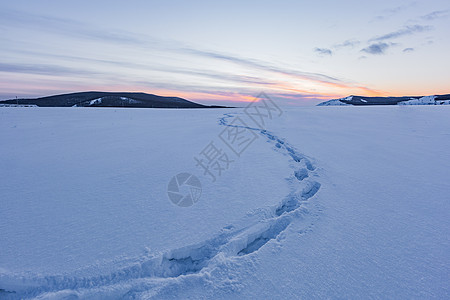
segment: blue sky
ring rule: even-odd
[[[420,95],[449,93],[450,63],[448,52],[450,48],[450,2],[441,0],[421,1],[225,1],[29,1],[2,1],[0,3],[0,29],[2,40],[0,47],[0,99],[42,96],[61,93],[92,90],[111,91],[139,91],[164,95],[173,95],[208,104],[231,104],[237,101],[247,101],[263,90],[283,104],[311,105],[323,100],[350,95]]]

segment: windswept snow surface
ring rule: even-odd
[[[272,121],[266,130],[250,129],[259,137],[214,183],[195,166],[194,158],[237,116],[244,116],[240,109],[192,110],[28,108],[0,108],[0,175],[2,208],[0,212],[0,298],[76,299],[101,298],[163,299],[338,298],[449,298],[450,266],[450,120],[450,106],[393,106],[388,107],[321,107],[285,109],[281,117]],[[201,180],[203,189],[201,199],[191,207],[183,208],[173,205],[166,195],[167,184],[173,176],[182,172],[194,173]]]

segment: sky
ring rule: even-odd
[[[284,1],[203,1],[145,0],[123,1],[110,0],[46,1],[0,0],[0,99],[35,97],[82,91],[116,91],[143,92],[167,96],[177,96],[203,104],[234,105],[253,100],[261,91],[285,105],[313,105],[325,100],[353,95],[376,96],[412,96],[450,93],[450,0],[406,1],[335,1]]]

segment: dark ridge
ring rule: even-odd
[[[75,106],[82,107],[124,107],[147,108],[226,108],[223,106],[209,106],[196,103],[177,97],[167,97],[144,93],[124,92],[100,92],[93,91],[89,92],[81,92],[57,95],[30,99],[15,99],[0,101],[0,104],[25,105],[35,105],[41,107],[71,107]]]
[[[437,95],[435,99],[435,100],[440,101],[450,100],[450,94],[445,94],[447,95]]]
[[[335,99],[340,102],[356,106],[380,105],[396,105],[401,102],[418,99],[419,99],[425,96],[414,96],[392,97],[372,97],[358,96],[352,95],[352,96],[340,99]],[[441,101],[450,100],[450,94],[443,95],[435,95],[435,101]],[[318,105],[326,105],[327,101]],[[440,103],[435,103],[438,104]]]
[[[341,99],[340,101],[347,104],[358,105],[396,105],[400,102],[405,101],[422,98],[420,97],[422,96],[415,96],[407,97],[409,96],[401,97],[372,97],[356,96],[352,96],[352,99],[350,100]]]

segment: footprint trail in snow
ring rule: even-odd
[[[316,168],[311,160],[296,150],[283,139],[265,130],[237,125],[229,125],[228,120],[235,115],[226,113],[219,121],[219,125],[245,128],[256,132],[267,139],[268,143],[272,145],[274,151],[286,156],[290,160],[293,173],[288,180],[292,190],[279,204],[267,209],[261,209],[264,213],[255,215],[253,219],[243,221],[242,224],[237,224],[226,226],[214,237],[200,243],[173,250],[158,256],[145,256],[122,263],[123,267],[108,274],[89,277],[65,276],[25,276],[14,278],[0,278],[0,282],[18,282],[17,286],[22,286],[13,292],[0,294],[14,299],[40,296],[51,297],[87,298],[98,296],[105,297],[136,298],[157,296],[159,292],[176,280],[196,276],[200,276],[204,273],[211,274],[223,261],[242,258],[256,252],[272,241],[277,239],[289,226],[293,221],[308,213],[302,206],[319,191],[321,185],[317,180]]]

